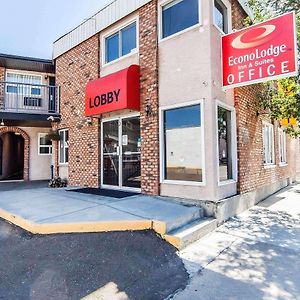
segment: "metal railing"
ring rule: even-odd
[[[33,84],[20,83],[12,82],[3,82],[3,80],[0,84],[0,111],[10,112],[27,113],[38,113],[42,114],[55,113],[59,113],[60,90],[58,86],[53,86]]]

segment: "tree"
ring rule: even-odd
[[[264,88],[258,95],[258,97],[260,108],[267,112],[272,119],[277,120],[295,118],[300,125],[300,74],[297,76],[274,81],[270,81],[264,84]],[[248,0],[249,7],[252,9],[254,17],[252,20],[249,16],[245,21],[245,25],[251,25],[271,18],[277,15],[292,11],[296,12],[297,35],[298,39],[298,55],[300,52],[300,0]],[[300,137],[300,131],[299,127],[288,126],[286,130],[289,135],[293,137]],[[300,62],[300,56],[299,58],[299,64]]]

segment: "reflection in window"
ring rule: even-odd
[[[224,181],[228,180],[233,179],[232,164],[232,160],[231,137],[231,111],[225,109],[221,107],[218,107],[218,134],[219,156],[219,181]]]
[[[215,0],[214,3],[214,21],[215,25],[225,33],[228,33],[228,24],[227,13],[227,9],[223,2],[219,0]]]
[[[279,128],[278,130],[279,146],[279,156],[280,164],[285,164],[287,163],[286,146],[286,133],[283,129]]]
[[[67,164],[69,160],[69,133],[68,129],[64,129],[59,131],[60,140],[59,145],[59,153],[60,163],[63,164]]]
[[[198,24],[199,20],[199,15],[198,0],[182,0],[180,1],[176,0],[166,5],[162,9],[162,24],[163,28],[162,33],[164,38],[181,31],[194,25]]]
[[[265,123],[263,126],[263,140],[264,160],[264,164],[268,165],[273,164],[275,163],[274,146],[274,129],[273,125],[269,123]]]
[[[165,150],[165,180],[176,180],[187,181],[202,182],[203,176],[202,146],[201,120],[200,105],[196,105],[164,111],[164,128]]]
[[[133,23],[129,25],[110,36],[105,39],[106,51],[105,59],[106,63],[113,61],[121,57],[131,53],[137,47],[136,34],[136,22],[133,22]]]

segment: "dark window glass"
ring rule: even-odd
[[[122,55],[124,55],[129,54],[132,50],[136,48],[136,23],[134,23],[130,25],[121,30],[122,38]]]
[[[136,21],[128,26],[122,29],[116,33],[106,39],[106,63],[113,61],[121,57],[130,53],[131,53],[131,51],[137,47],[136,42]]]
[[[112,36],[106,39],[106,62],[110,62],[118,58],[119,58],[119,33],[117,33]]]
[[[200,112],[200,105],[186,107],[168,110],[164,112],[164,132],[165,154],[165,179],[170,180],[192,181],[201,182],[203,176],[202,145],[201,119]]]
[[[217,0],[215,0],[214,3],[214,21],[215,25],[219,27],[224,33],[228,33],[228,27],[227,22],[228,24],[227,17],[227,9],[225,5],[221,2]]]
[[[18,92],[18,88],[19,87],[15,86],[8,85],[7,88],[7,93],[13,93],[17,94]]]
[[[39,88],[31,88],[31,94],[34,95],[41,95],[41,89]]]
[[[219,180],[222,181],[233,179],[232,164],[232,160],[231,137],[231,112],[221,107],[218,107],[218,134],[219,156]]]
[[[179,1],[175,1],[163,7],[162,16],[163,22],[163,38],[164,38],[181,31],[194,25],[199,22],[199,13],[198,0],[183,0]]]

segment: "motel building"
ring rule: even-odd
[[[51,129],[51,122],[48,117],[58,117],[59,93],[58,89],[55,85],[55,68],[51,60],[36,59],[32,58],[0,54],[0,166],[0,182],[11,181],[25,181],[48,180],[50,177],[50,167],[52,163],[52,142],[48,138],[48,134]]]
[[[203,207],[206,215],[216,217],[221,221],[248,208],[269,195],[295,181],[300,172],[300,153],[299,140],[289,138],[280,124],[258,110],[256,95],[262,86],[254,85],[226,90],[222,89],[221,36],[243,27],[243,20],[251,13],[243,0],[167,0],[115,0],[93,16],[54,42],[53,63],[15,58],[1,58],[0,95],[2,125],[0,129],[0,160],[2,164],[2,179],[10,179],[15,175],[13,159],[3,159],[7,148],[16,151],[19,158],[18,179],[33,180],[49,178],[51,162],[55,175],[68,180],[69,186],[91,187],[138,192],[149,195],[170,197]],[[49,136],[43,135],[51,130],[60,139],[49,141]],[[12,166],[8,176],[5,170],[8,160]]]

